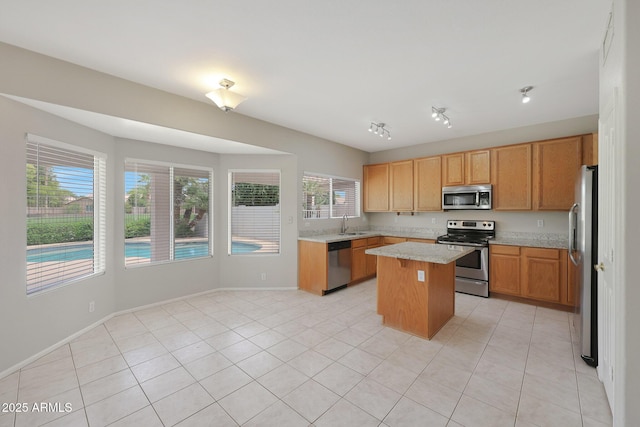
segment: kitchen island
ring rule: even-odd
[[[430,339],[453,317],[455,310],[455,260],[472,252],[475,248],[459,246],[407,242],[365,250],[367,254],[377,255],[377,313],[383,316],[384,325]]]

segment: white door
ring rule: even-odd
[[[622,224],[618,220],[619,210],[616,201],[620,199],[617,193],[618,189],[615,164],[621,165],[620,161],[615,161],[620,152],[617,138],[616,117],[616,112],[618,100],[617,91],[614,91],[607,103],[599,122],[599,165],[598,176],[599,180],[598,191],[598,259],[593,261],[598,272],[598,376],[603,383],[611,408],[613,408],[614,396],[614,368],[616,339],[615,332],[615,260],[615,249],[616,224]]]

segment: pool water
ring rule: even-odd
[[[50,262],[71,261],[87,259],[93,258],[93,244],[84,244],[72,245],[61,247],[57,247],[33,249],[27,250],[27,262]],[[183,259],[199,257],[203,257],[208,255],[208,242],[190,242],[188,243],[177,243],[175,246],[175,259]],[[150,242],[127,242],[125,245],[125,257],[150,258],[151,254]],[[260,249],[261,245],[237,242],[232,242],[232,253],[249,253]]]

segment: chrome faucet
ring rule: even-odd
[[[349,227],[346,226],[346,223],[348,220],[347,214],[344,214],[342,218],[341,230],[340,234],[346,234],[346,232]]]

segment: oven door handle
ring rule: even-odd
[[[479,243],[475,243],[457,242],[437,241],[438,244],[442,244],[458,246],[478,247],[487,247],[487,245]]]

